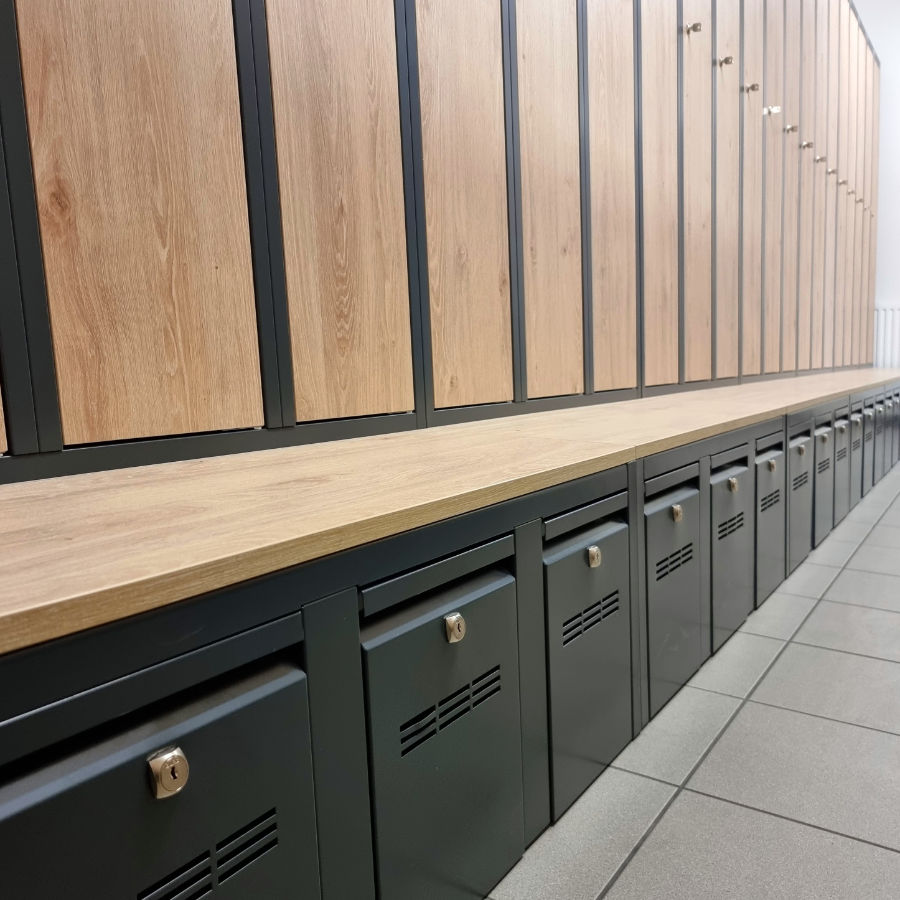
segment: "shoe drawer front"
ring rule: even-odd
[[[786,527],[785,478],[786,470],[783,450],[779,447],[759,454],[756,459],[756,606],[760,606],[784,581],[786,562],[785,549]]]
[[[555,821],[632,739],[630,609],[628,524],[613,519],[547,545],[544,553],[553,816]]]
[[[812,442],[809,435],[792,438],[789,445],[790,478],[789,513],[789,561],[788,572],[792,573],[809,554],[812,544],[813,470]]]
[[[247,898],[318,898],[319,884],[305,673],[289,665],[278,665],[102,741],[0,789],[0,844],[3,848],[3,896],[20,900],[98,900],[181,900],[203,897],[243,900]]]
[[[863,412],[863,473],[862,492],[864,496],[873,488],[875,481],[875,474],[874,470],[875,458],[875,411],[874,406],[867,406]]]
[[[814,545],[818,546],[830,532],[834,521],[835,475],[835,431],[830,425],[816,429],[814,437],[815,448],[814,503]]]
[[[851,426],[849,419],[840,419],[835,423],[834,434],[834,468],[833,522],[835,526],[845,518],[850,508],[851,463],[850,454]]]
[[[446,900],[486,896],[524,851],[523,796],[515,578],[504,571],[491,569],[419,600],[363,628],[362,644],[367,696],[371,782],[379,896],[396,900],[420,900],[425,897]]]
[[[850,508],[855,507],[862,498],[863,486],[864,452],[863,448],[864,436],[864,418],[862,413],[853,413],[850,418],[850,469],[851,473],[850,486]]]

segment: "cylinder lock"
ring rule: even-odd
[[[729,477],[727,483],[729,491],[733,493],[737,493],[739,489],[739,480],[735,477]]]
[[[589,568],[596,568],[600,566],[602,562],[602,553],[599,547],[595,545],[592,545],[587,548],[587,557]]]
[[[770,472],[775,472],[777,468],[777,463],[775,459],[769,459],[768,462],[768,468]]]
[[[462,641],[466,634],[466,623],[462,614],[458,612],[454,612],[444,617],[444,621],[446,634],[446,638],[449,643],[456,643]]]
[[[804,456],[806,453],[806,446],[805,444],[801,444],[797,447],[798,453],[800,456]]]
[[[151,786],[157,799],[165,799],[173,796],[182,791],[188,782],[190,769],[187,758],[179,747],[171,747],[159,751],[148,758],[148,762],[151,779]]]
[[[684,513],[683,508],[681,504],[675,504],[671,507],[671,511],[672,517],[674,522],[681,522],[684,517]]]

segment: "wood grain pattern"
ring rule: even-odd
[[[525,328],[528,397],[543,397],[584,392],[580,155],[579,137],[577,16],[575,3],[547,3],[543,0],[517,0],[517,31],[522,210]]]
[[[684,293],[684,372],[686,381],[709,380],[712,376],[712,145],[712,15],[711,0],[683,0],[683,22],[688,23],[701,23],[702,31],[683,36],[683,199],[684,256],[683,261]]]
[[[801,81],[802,61],[801,0],[785,0],[785,39],[786,53],[784,61],[784,128],[796,126],[798,131],[785,134],[784,153],[782,276],[782,371],[794,371],[797,367],[798,333],[798,301],[800,166],[801,118]]]
[[[881,106],[880,99],[881,70],[879,64],[874,64],[873,75],[873,106],[872,151],[873,158],[870,209],[870,244],[868,314],[869,326],[867,336],[867,349],[865,362],[871,364],[874,357],[874,326],[877,280],[876,281],[877,265],[878,226],[877,214],[879,203],[880,127]]]
[[[859,274],[859,229],[860,222],[855,201],[860,184],[859,148],[858,143],[859,85],[859,52],[860,32],[856,16],[851,12],[849,22],[850,65],[848,103],[848,154],[847,221],[847,232],[844,313],[844,365],[855,364],[854,349],[856,342],[856,330],[859,325],[855,312],[858,300]]]
[[[293,365],[296,419],[304,421],[407,411],[414,408],[396,49],[392,0],[375,0],[361,5],[339,2],[313,4],[300,0],[266,0]]]
[[[678,136],[678,86],[677,69],[678,33],[677,4],[641,0],[643,196],[644,306],[644,357],[645,383],[650,386],[679,382],[679,263]]]
[[[799,143],[812,142],[813,148],[800,149],[798,279],[797,316],[797,369],[804,370],[811,369],[811,320],[813,285],[813,243],[815,235],[814,206],[816,135],[816,0],[804,0],[799,11],[801,16],[801,97]]]
[[[634,135],[635,122],[634,71],[634,0],[588,0],[587,13],[591,194],[592,274],[594,390],[629,389],[637,385],[637,266],[635,246],[635,223],[636,213]]]
[[[740,245],[740,115],[742,102],[741,83],[742,62],[741,53],[740,0],[717,0],[716,15],[716,54],[721,59],[730,56],[734,59],[733,65],[719,65],[714,67],[717,82],[716,105],[716,213],[715,234],[716,272],[716,378],[733,377],[739,375],[739,267]]]
[[[231,3],[219,0],[96,3],[88,0],[17,0],[23,72],[65,444],[70,444],[260,426],[263,418],[255,307]]]
[[[823,366],[823,358],[825,326],[825,243],[827,183],[828,154],[828,28],[829,0],[816,0],[816,21],[815,88],[816,105],[815,114],[815,157],[825,156],[825,160],[814,165],[813,206],[812,310],[811,367],[816,370]]]
[[[760,91],[744,91],[742,239],[742,373],[750,375],[759,374],[762,370],[762,296],[763,146],[762,84],[764,79],[764,0],[744,0],[744,31],[743,86],[760,85]]]
[[[439,408],[512,400],[513,394],[503,76],[500,4],[489,0],[418,0],[417,11],[419,78],[422,118],[423,161],[435,407]]]
[[[827,167],[835,172],[826,177],[825,230],[825,281],[824,302],[823,365],[828,368],[834,364],[836,338],[835,331],[837,314],[836,305],[836,267],[837,189],[839,158],[839,103],[840,81],[839,0],[828,0],[828,56]]]
[[[834,337],[834,366],[844,366],[844,335],[846,316],[846,295],[848,247],[848,227],[847,186],[839,184],[837,192],[837,230],[835,254],[835,314]],[[849,52],[849,22],[850,10],[848,0],[840,0],[839,55],[838,153],[837,178],[839,182],[849,178],[849,113],[848,109],[850,81]]]
[[[856,251],[854,295],[854,329],[853,362],[858,365],[865,358],[868,296],[868,242],[869,236],[868,213],[863,207],[868,205],[869,188],[868,183],[870,165],[868,133],[869,121],[869,100],[871,89],[868,66],[869,50],[864,34],[859,30],[857,105],[857,179],[856,210]]]
[[[318,445],[311,445],[2,486],[0,496],[0,654],[119,619],[622,464],[647,455],[899,380],[900,370],[867,369],[692,391],[673,397],[657,397]]]
[[[765,168],[764,247],[764,275],[763,292],[764,314],[763,359],[764,373],[780,372],[782,345],[782,264],[784,168],[785,87],[784,66],[784,0],[766,0],[766,49],[764,97],[765,107],[780,107],[783,112],[764,117]]]

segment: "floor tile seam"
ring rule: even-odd
[[[814,643],[807,641],[792,640],[790,643],[796,646],[802,646],[844,654],[865,659],[896,664],[900,665],[900,660],[838,648]],[[856,607],[863,609],[867,609],[870,607]]]
[[[627,768],[622,765],[610,763],[605,771],[611,769],[618,772],[639,777],[643,779],[673,788],[679,787],[678,783]]]
[[[755,705],[781,710],[807,717],[870,731],[888,736],[900,738],[900,730],[896,731],[849,721],[835,717],[816,713],[772,702],[754,699],[749,701]]]
[[[867,604],[860,603],[847,600],[841,600],[833,598],[828,598],[826,602],[836,604],[856,607],[856,608],[877,610],[883,612],[889,612],[900,613],[900,610],[879,606],[874,606]],[[827,598],[821,598],[824,600]]]

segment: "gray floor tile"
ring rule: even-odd
[[[846,517],[846,522],[856,523],[873,524],[879,521],[883,515],[885,511],[883,507],[866,504],[862,502],[850,511]]]
[[[808,563],[839,567],[844,566],[860,545],[856,542],[841,541],[829,536],[820,546],[811,552],[807,559]]]
[[[856,522],[846,519],[833,529],[831,536],[840,541],[853,542],[860,543],[869,533],[872,527],[870,523]]]
[[[698,790],[845,834],[900,849],[900,737],[758,704],[750,701],[740,712],[691,779],[688,786]]]
[[[753,700],[799,711],[836,719],[849,723],[890,731],[900,735],[900,664],[791,643],[785,650],[753,693]]]
[[[736,698],[685,687],[663,709],[613,763],[616,767],[660,779],[675,784],[681,784],[718,734],[739,704]]]
[[[900,612],[900,577],[845,569],[826,592],[825,599],[833,601]]]
[[[728,897],[749,900],[776,898],[783,900],[846,900],[850,898],[895,898],[900,877],[900,855],[889,851],[686,791],[675,801],[606,896],[620,900],[717,900]]]
[[[816,603],[816,598],[791,595],[779,591],[769,597],[759,609],[752,613],[740,630],[743,633],[748,633],[787,640],[791,637]]]
[[[900,527],[900,507],[894,505],[885,512],[884,515],[879,524],[895,527]]]
[[[742,698],[748,694],[784,644],[782,640],[745,633],[736,633],[716,654],[705,663],[689,683],[690,686],[723,693]]]
[[[873,608],[821,601],[794,637],[794,641],[832,649],[848,651],[900,662],[900,614]]]
[[[880,524],[877,524],[871,531],[865,539],[865,545],[896,549],[900,549],[900,527]]]
[[[594,900],[672,795],[674,788],[633,774],[607,769],[556,825],[547,830],[527,851],[522,860],[491,893],[492,900]]]
[[[853,555],[847,564],[847,568],[869,572],[894,575],[900,576],[900,553],[895,549],[869,545],[866,541]]]
[[[839,571],[839,567],[819,565],[811,562],[805,562],[778,588],[781,592],[817,598],[822,596],[828,586]]]

